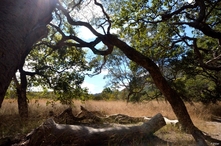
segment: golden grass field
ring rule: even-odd
[[[0,110],[0,116],[1,120],[0,125],[0,138],[3,137],[9,136],[24,135],[31,131],[34,128],[38,127],[44,120],[48,118],[48,113],[52,110],[56,114],[58,114],[68,107],[67,105],[63,105],[58,102],[46,99],[33,99],[29,101],[29,118],[25,120],[20,119],[18,115],[17,105],[17,101],[12,99],[5,99],[2,106]],[[76,114],[80,111],[80,105],[91,111],[99,111],[107,115],[120,113],[125,114],[131,116],[146,116],[151,117],[159,113],[171,119],[177,119],[173,112],[168,102],[162,101],[153,101],[138,103],[127,103],[123,101],[93,101],[91,100],[87,101],[83,101],[75,100],[73,106],[72,104],[73,113]],[[194,105],[190,105],[189,103],[186,103],[186,106],[191,117],[195,125],[201,130],[211,134],[217,133],[217,130],[221,130],[216,127],[208,125],[207,123],[211,118],[213,116],[221,116],[221,103],[206,106],[200,103],[194,103]],[[165,126],[160,130],[156,132],[157,136],[165,140],[170,141],[177,143],[182,143],[182,145],[194,145],[194,141],[191,135],[186,134],[177,128],[169,126]]]

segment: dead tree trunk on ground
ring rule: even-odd
[[[151,135],[162,127],[166,124],[162,115],[161,114],[157,114],[157,115],[147,122],[146,122],[141,125],[125,126],[121,126],[105,128],[94,128],[85,126],[71,125],[59,124],[55,123],[53,119],[49,119],[39,127],[36,129],[30,134],[27,137],[28,140],[27,145],[33,146],[34,145],[73,145],[77,146],[77,145],[81,146],[94,145],[103,145],[124,143],[124,142],[136,140],[140,140],[145,136]]]

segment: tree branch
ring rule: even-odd
[[[197,39],[195,38],[193,42],[194,51],[197,56],[199,60],[200,66],[207,69],[211,70],[220,71],[221,70],[221,66],[213,66],[209,65],[209,63],[219,60],[221,58],[221,54],[218,56],[210,60],[205,63],[203,62],[203,58],[199,50],[201,49],[199,47],[198,49],[197,43]]]

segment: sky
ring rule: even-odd
[[[97,75],[92,77],[86,76],[84,81],[81,87],[86,88],[88,88],[89,93],[93,94],[100,93],[102,92],[105,87],[106,83],[107,83],[107,79],[103,79],[104,77],[108,72],[107,70],[102,70],[102,72],[101,73]],[[86,9],[82,9],[80,13],[79,11],[75,13],[76,18],[80,18],[81,21],[87,21],[93,18],[93,16],[100,16],[98,15],[102,14],[101,9],[93,4],[90,3],[88,6],[88,3]],[[84,27],[80,27],[78,30],[78,36],[82,39],[89,42],[95,39],[95,37],[88,29]],[[187,3],[191,3],[194,0],[186,0],[189,2]],[[94,15],[91,13],[95,12],[95,14]],[[91,53],[93,52],[89,51],[90,54],[93,54]],[[92,9],[88,10],[88,7],[90,8]],[[112,32],[115,32],[115,30],[112,30]],[[99,3],[99,0],[98,1]],[[85,15],[82,15],[83,14]],[[77,15],[79,16],[76,16]]]
[[[84,87],[88,88],[89,93],[93,94],[100,93],[103,91],[108,80],[107,79],[103,79],[104,77],[108,72],[107,70],[102,70],[102,72],[101,73],[97,75],[92,77],[86,76],[84,81],[81,87]],[[93,19],[94,16],[98,17],[102,15],[100,14],[103,14],[100,8],[99,7],[94,5],[93,0],[92,3],[87,3],[87,7],[81,7],[84,9],[82,9],[75,14],[76,17],[80,18],[80,21],[87,21]],[[84,27],[80,27],[78,30],[78,36],[85,41],[89,42],[94,40],[96,37],[88,29]],[[102,29],[97,29],[95,28],[98,32],[103,33]],[[93,54],[92,51],[88,51],[89,54],[87,55],[89,56]],[[112,33],[116,32],[116,30],[111,30]],[[99,43],[96,47],[101,47]],[[79,14],[79,16],[76,16],[76,14]],[[100,0],[97,1],[100,2]]]
[[[91,77],[86,76],[84,81],[81,87],[85,87],[88,88],[89,93],[92,94],[101,93],[105,87],[104,86],[106,85],[106,81],[108,80],[103,79],[103,77],[106,73],[107,75],[107,71],[104,71],[104,69],[101,73],[101,74]]]
[[[91,77],[86,76],[84,81],[82,85],[82,87],[84,87],[88,88],[89,93],[94,94],[99,93],[103,92],[102,91],[105,87],[107,80],[103,79],[104,75],[106,75],[108,73],[107,70],[102,70],[101,74]],[[94,40],[95,36],[86,28],[83,27],[79,29],[78,35],[81,36],[82,39],[86,41],[90,41]],[[103,13],[99,10],[101,9],[97,7],[92,4],[92,6],[86,5],[89,6],[85,8],[91,7],[91,11],[89,12],[93,12],[97,13],[94,15],[98,16]],[[93,18],[94,17],[89,14],[92,14],[88,12],[88,9],[84,10],[83,9],[81,14],[87,14],[82,17],[81,15],[81,20],[85,18],[88,20]],[[187,0],[188,4],[189,3],[193,2],[193,0]],[[112,30],[113,33],[116,30]],[[83,12],[86,11],[87,13]],[[91,51],[90,53],[92,53]]]
[[[92,77],[86,76],[85,77],[83,84],[82,83],[81,87],[86,88],[88,88],[89,93],[92,94],[101,93],[105,87],[107,80],[103,79],[104,77],[108,72],[107,70],[101,70],[103,71],[99,74]],[[78,37],[79,35],[81,39],[86,41],[89,42],[95,39],[96,38],[93,34],[93,33],[90,32],[90,30],[84,27],[80,27],[78,30]],[[88,56],[94,55],[92,51],[88,51]],[[87,50],[89,50],[88,47]]]
[[[100,93],[102,92],[105,87],[107,80],[102,78],[104,78],[104,75],[107,75],[108,71],[106,70],[102,70],[101,73],[92,77],[86,76],[84,81],[81,87],[88,88],[89,93],[93,94]],[[81,38],[82,39],[86,41],[91,41],[95,39],[95,37],[88,29],[82,28],[79,31],[78,29],[78,34]],[[92,56],[90,55],[97,56],[95,55],[94,55],[92,51],[88,51],[88,55],[86,56]],[[89,50],[88,47],[87,50]]]
[[[104,77],[108,72],[107,70],[102,70],[101,73],[93,77],[85,76],[85,79],[81,87],[86,88],[87,88],[89,93],[92,94],[101,93],[105,87],[107,80],[103,79]],[[93,3],[88,4],[87,2],[87,9],[82,9],[82,13],[78,11],[75,15],[79,14],[79,15],[75,17],[80,19],[80,21],[84,21],[86,22],[90,19],[92,19],[94,15],[99,16],[101,13],[102,15],[101,9],[97,7],[96,6],[95,8]],[[89,42],[95,39],[96,37],[90,31],[90,30],[85,27],[80,27],[76,30],[78,31],[77,33],[80,38],[85,41]],[[30,87],[29,90],[34,91],[41,91],[42,89],[43,88],[39,86],[35,87],[37,86],[33,87]],[[93,55],[92,51],[88,51],[87,57]],[[102,30],[98,30],[98,32],[102,33]],[[96,12],[95,13],[93,16],[92,12]],[[88,6],[91,9],[89,10],[88,11]],[[30,70],[27,68],[25,68],[25,70]],[[86,49],[89,50],[89,48]],[[97,47],[99,47],[98,45]],[[99,3],[99,0],[98,1]],[[85,15],[82,15],[83,14]],[[17,73],[18,75],[18,72]]]

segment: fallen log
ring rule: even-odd
[[[52,118],[49,119],[36,129],[31,132],[27,137],[27,141],[22,144],[31,146],[40,145],[73,145],[77,146],[100,145],[114,145],[122,143],[126,141],[140,140],[144,137],[151,135],[161,128],[166,125],[163,117],[160,113],[151,118],[149,121],[145,122],[141,125],[120,126],[105,128],[94,128],[86,126],[72,125],[59,124],[55,123]]]
[[[178,127],[179,125],[179,121],[177,120],[173,120],[169,119],[166,117],[164,117],[164,119],[167,125],[172,125]],[[149,120],[152,118],[148,117],[144,117],[145,120]]]

